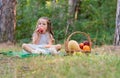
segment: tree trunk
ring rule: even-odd
[[[14,33],[16,25],[16,0],[0,0],[0,43],[3,42],[13,42],[14,40]]]
[[[68,3],[68,7],[69,5],[68,10],[69,17],[67,21],[67,25],[65,33],[66,36],[68,33],[69,26],[72,26],[74,18],[76,8],[77,0],[69,0]]]
[[[81,0],[77,0],[76,6],[75,9],[74,19],[77,20],[78,19],[78,15],[80,12],[80,8]]]
[[[116,20],[116,26],[114,39],[114,45],[116,46],[120,46],[120,0],[118,0],[117,5]]]

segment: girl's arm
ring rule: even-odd
[[[40,29],[36,28],[33,34],[32,39],[32,43],[34,44],[38,44],[40,36],[39,32],[37,31]]]
[[[34,44],[38,44],[39,38],[39,34],[38,34],[35,32],[34,31],[32,38],[32,43]]]
[[[54,39],[52,35],[50,33],[49,37],[49,41],[48,45],[44,46],[47,48],[50,48],[54,43],[55,40]]]

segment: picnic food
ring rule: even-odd
[[[85,32],[81,32],[81,31],[76,31],[72,33],[67,37],[67,39],[65,40],[64,44],[65,44],[65,50],[67,54],[73,54],[75,52],[91,53],[91,40],[89,34],[86,34]],[[85,36],[87,40],[83,41],[84,42],[78,43],[77,41],[75,43],[77,43],[78,46],[80,47],[76,50],[76,49],[73,50],[73,48],[72,47],[76,48],[76,46],[75,45],[74,42],[75,40],[73,41],[73,43],[71,42],[72,36],[76,34],[82,34],[82,36]],[[87,49],[85,45],[87,45],[88,48]],[[79,42],[83,40],[81,39]],[[85,42],[85,45],[84,45]],[[70,44],[70,43],[72,43]],[[88,46],[88,45],[90,45]],[[71,47],[71,46],[73,46]],[[83,48],[85,48],[83,49]],[[85,47],[84,47],[85,46]],[[72,50],[72,51],[71,51]]]
[[[80,43],[79,46],[82,50],[83,49],[84,43]]]
[[[81,52],[74,52],[73,55],[83,56],[82,55],[84,54]]]
[[[68,50],[71,51],[80,51],[80,48],[78,43],[74,40],[70,40],[68,43]]]
[[[80,42],[79,47],[85,52],[87,52],[91,50],[90,45],[91,44],[87,41],[85,41],[81,43]]]
[[[43,27],[39,27],[38,30],[39,33],[43,33],[44,29]]]
[[[84,45],[86,45],[90,46],[90,45],[89,41],[84,41],[84,43],[83,41]]]
[[[86,45],[83,46],[83,51],[90,51],[90,46]]]

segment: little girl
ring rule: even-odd
[[[36,27],[36,28],[33,34],[32,39],[32,44],[25,44],[25,42],[22,46],[22,48],[26,51],[30,53],[41,54],[50,54],[48,53],[53,54],[59,54],[59,52],[57,52],[61,49],[61,45],[60,44],[54,45],[53,46],[54,41],[53,34],[51,27],[51,23],[49,19],[46,17],[41,17],[38,21]]]

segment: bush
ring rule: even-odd
[[[68,1],[61,0],[57,0],[57,2],[56,3],[52,3],[54,2],[49,0],[45,1],[41,0],[18,0],[17,9],[17,23],[16,36],[16,40],[18,41],[23,40],[24,43],[24,38],[28,43],[31,39],[31,37],[36,25],[36,23],[39,17],[44,16],[50,17],[54,31],[54,36],[56,40],[56,43],[63,43],[64,39],[71,33],[74,31],[82,31],[87,33],[90,34],[92,40],[95,45],[110,44],[112,44],[114,35],[115,25],[116,4],[116,0],[108,1],[110,0],[82,0],[80,6],[80,11],[78,16],[78,20],[75,20],[73,24],[69,27],[69,30],[67,35],[65,35],[66,25],[67,27],[68,13],[68,4],[67,6]],[[48,6],[47,1],[48,1],[52,2]],[[80,39],[78,38],[77,38],[78,40]]]

